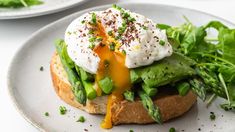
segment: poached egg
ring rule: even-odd
[[[167,39],[166,33],[156,27],[156,23],[142,15],[135,13],[129,11],[119,7],[114,7],[103,11],[96,11],[84,14],[73,21],[66,30],[65,35],[65,41],[67,45],[67,50],[69,57],[73,60],[75,64],[82,68],[86,71],[95,75],[95,83],[94,87],[97,87],[97,95],[101,95],[102,92],[98,85],[97,81],[102,79],[106,76],[110,76],[114,84],[115,88],[108,97],[106,117],[101,125],[104,128],[112,128],[111,115],[111,107],[115,102],[123,100],[122,94],[127,90],[131,88],[129,69],[149,65],[155,61],[159,60],[171,55],[173,51],[172,48]]]

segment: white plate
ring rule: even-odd
[[[42,15],[49,14],[64,10],[83,3],[88,1],[90,0],[40,0],[44,2],[43,4],[39,5],[32,6],[30,7],[16,8],[0,8],[0,19],[9,19],[26,18],[36,16],[40,16]]]
[[[51,131],[82,131],[87,128],[91,132],[96,131],[104,131],[99,125],[103,117],[98,115],[90,115],[82,111],[72,107],[61,101],[54,91],[51,81],[49,69],[49,62],[55,49],[53,44],[56,39],[63,37],[65,29],[72,20],[84,13],[94,10],[103,10],[111,6],[102,6],[82,11],[71,15],[55,22],[41,29],[32,35],[15,56],[9,69],[9,74],[8,79],[10,95],[12,98],[14,103],[21,114],[32,124],[40,130]],[[234,124],[235,120],[235,113],[230,112],[226,112],[219,108],[220,99],[215,101],[208,110],[203,103],[199,100],[193,107],[192,109],[183,116],[161,125],[156,124],[142,125],[122,125],[113,127],[110,131],[118,132],[122,131],[127,132],[132,129],[136,132],[147,132],[152,131],[167,132],[170,127],[174,127],[179,131],[193,132],[198,130],[200,127],[201,131],[210,132],[210,131],[217,132],[234,132],[235,128]],[[198,11],[175,7],[171,6],[150,4],[125,4],[121,6],[131,10],[132,11],[140,13],[152,19],[156,22],[174,25],[178,25],[184,22],[182,15],[187,16],[195,25],[201,25],[206,23],[211,20],[219,20],[229,26],[234,27],[234,25],[224,20],[214,16],[204,13]],[[68,114],[64,115],[60,115],[58,109],[60,105],[66,106],[69,110]],[[86,123],[79,123],[75,121],[82,115],[86,118]],[[216,113],[216,120],[211,122],[209,116],[211,111]],[[49,112],[50,116],[45,118],[44,112]],[[40,66],[44,67],[43,73],[39,70]]]

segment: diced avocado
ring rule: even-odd
[[[98,82],[99,86],[105,94],[110,94],[112,91],[114,87],[113,84],[112,79],[110,77],[106,77],[104,78]]]
[[[142,88],[147,95],[150,96],[155,96],[157,94],[158,90],[157,88],[152,88],[143,83],[142,86]]]

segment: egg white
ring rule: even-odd
[[[171,55],[173,51],[172,48],[167,39],[166,33],[155,26],[156,24],[150,19],[142,15],[125,10],[125,12],[129,13],[131,17],[135,19],[135,20],[129,29],[131,30],[134,27],[135,30],[128,32],[129,30],[127,29],[121,39],[117,40],[121,45],[118,49],[121,52],[126,51],[125,66],[128,68],[134,68],[142,66],[149,65],[155,61],[159,60]],[[96,13],[96,19],[101,21],[107,35],[109,31],[113,32],[114,36],[118,35],[117,29],[122,26],[123,19],[119,10],[112,8],[110,8],[104,11],[98,11],[84,14],[73,21],[68,27],[65,33],[65,41],[67,45],[67,49],[69,57],[74,61],[76,65],[83,68],[87,72],[95,74],[98,70],[100,59],[98,55],[90,48],[89,49],[90,44],[89,40],[92,36],[89,32],[89,28],[91,28],[90,22],[92,18],[92,13]],[[99,46],[99,42],[94,42],[94,46]],[[164,45],[160,45],[160,41],[164,41],[165,43]]]

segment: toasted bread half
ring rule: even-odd
[[[105,114],[106,112],[107,96],[98,97],[93,100],[87,100],[86,106],[84,106],[76,101],[71,89],[71,86],[67,79],[67,76],[60,61],[60,59],[57,53],[55,53],[52,58],[50,65],[50,69],[54,88],[57,94],[62,100],[71,105],[92,114]],[[124,100],[120,102],[116,103],[111,107],[112,115],[112,123],[115,125],[132,123],[143,124],[156,122],[148,115],[140,100],[135,100],[137,101],[131,102]],[[173,118],[178,117],[182,115],[189,110],[196,101],[197,98],[195,94],[190,91],[187,95],[183,96],[176,95],[165,95],[155,98],[154,103],[160,108],[162,119],[164,122]]]

